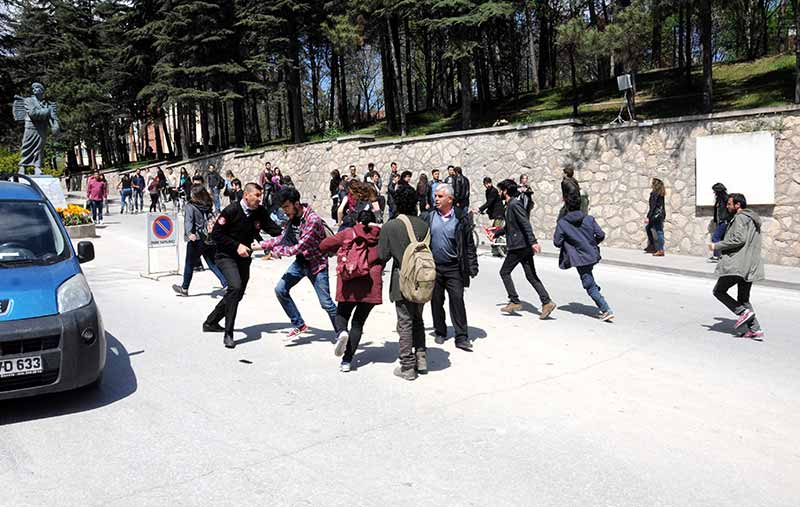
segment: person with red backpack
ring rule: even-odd
[[[378,245],[381,227],[375,223],[377,219],[371,210],[364,210],[359,213],[356,225],[324,239],[320,245],[320,250],[326,254],[337,253],[337,282],[335,298],[337,302],[336,327],[340,330],[335,350],[335,356],[343,356],[339,371],[348,372],[352,369],[353,357],[358,348],[364,325],[374,306],[382,304],[382,274],[384,262],[378,256]]]

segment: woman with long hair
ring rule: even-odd
[[[338,170],[334,169],[330,174],[331,178],[329,184],[329,191],[331,199],[332,199],[331,216],[333,220],[337,220],[337,212],[339,204],[339,187],[342,179]]]
[[[428,179],[426,174],[422,173],[419,178],[416,188],[418,202],[419,208],[420,213],[430,211],[431,207],[429,197],[429,190]]]
[[[190,200],[192,183],[191,179],[186,168],[182,167],[180,170],[179,181],[179,198],[180,208],[185,210],[186,203]]]
[[[649,207],[645,222],[646,226],[645,230],[648,237],[648,246],[644,251],[659,257],[664,257],[664,238],[663,227],[666,214],[665,207],[665,187],[663,181],[657,178],[652,178],[651,191],[649,199]]]
[[[163,175],[163,171],[159,170],[156,173],[150,172],[146,186],[151,202],[149,210],[151,212],[155,212],[159,211],[158,207],[159,201],[160,191],[159,187],[160,183],[159,173]]]
[[[352,369],[353,357],[358,348],[365,322],[374,307],[382,303],[382,276],[383,266],[378,253],[378,244],[380,233],[380,226],[374,224],[376,218],[372,210],[362,210],[358,215],[357,223],[351,228],[324,239],[319,246],[323,253],[339,252],[341,258],[337,268],[337,276],[336,299],[337,303],[336,328],[343,330],[339,333],[335,353],[336,357],[341,356],[340,371],[349,373]],[[362,254],[360,258],[365,265],[355,267],[367,268],[368,273],[355,276],[357,273],[346,274],[347,259],[358,258],[357,253]]]
[[[186,244],[186,253],[182,285],[172,285],[173,290],[179,295],[186,296],[194,273],[194,268],[200,261],[201,256],[205,260],[209,268],[221,283],[223,288],[227,287],[227,282],[224,276],[213,260],[214,252],[214,245],[210,238],[210,222],[212,218],[213,204],[210,194],[203,185],[193,185],[191,189],[190,198],[185,209],[184,229]]]
[[[375,215],[379,214],[380,207],[377,198],[377,192],[374,186],[357,179],[352,179],[349,183],[347,194],[340,205],[337,216],[337,223],[342,230],[352,227],[356,224],[359,212],[365,210],[371,210]]]
[[[166,210],[166,203],[169,197],[168,194],[168,190],[169,184],[166,175],[162,169],[158,167],[157,173],[159,181],[158,182],[158,188],[160,196],[159,199],[159,205],[162,212]]]

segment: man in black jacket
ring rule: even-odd
[[[576,195],[579,200],[581,190],[578,182],[574,177],[574,168],[568,166],[563,169],[564,176],[561,182],[562,199],[564,203],[560,211],[558,218],[560,220],[568,212],[566,204],[570,199],[574,199]]]
[[[222,210],[213,227],[211,236],[217,248],[215,262],[227,281],[228,285],[224,296],[209,315],[203,325],[203,332],[224,332],[224,345],[228,348],[234,348],[233,331],[239,303],[244,293],[249,279],[252,248],[253,243],[261,241],[260,232],[263,231],[272,236],[276,236],[282,233],[282,229],[272,221],[266,209],[261,205],[263,188],[254,182],[245,185],[243,199],[232,203]],[[225,328],[218,323],[225,317]]]
[[[454,176],[452,185],[454,191],[455,207],[465,209],[465,210],[469,209],[470,195],[470,183],[468,178],[463,175],[463,171],[461,167],[457,166],[454,169]]]
[[[467,351],[472,351],[472,344],[468,334],[467,315],[463,298],[464,288],[469,287],[471,278],[477,276],[478,270],[477,254],[472,232],[473,226],[466,210],[455,208],[452,185],[439,183],[435,192],[435,211],[425,214],[422,218],[427,221],[431,232],[431,248],[436,266],[436,281],[431,302],[431,307],[437,344],[443,344],[447,336],[446,316],[444,308],[445,290],[448,296],[450,313],[455,333],[455,347]]]
[[[508,179],[499,183],[498,187],[501,196],[506,203],[505,226],[490,236],[492,238],[506,235],[508,252],[500,271],[500,275],[508,294],[509,303],[500,310],[506,313],[512,313],[520,310],[522,306],[511,276],[512,272],[518,264],[522,264],[527,279],[539,296],[542,304],[540,315],[541,320],[546,319],[556,307],[538,276],[535,269],[534,260],[534,253],[541,253],[541,248],[534,234],[523,205],[518,198],[518,187],[513,180]]]
[[[492,222],[492,227],[498,229],[503,226],[504,216],[504,205],[497,189],[493,186],[491,178],[485,177],[483,180],[484,187],[486,188],[485,194],[486,198],[486,202],[478,209],[478,213],[482,214],[487,213]],[[496,257],[502,257],[498,246],[492,246],[492,254]]]

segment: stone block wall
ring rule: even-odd
[[[575,166],[577,179],[590,195],[590,212],[607,232],[606,245],[639,249],[646,243],[643,221],[646,213],[651,177],[660,177],[667,186],[667,220],[665,224],[666,249],[668,253],[707,255],[708,227],[712,210],[695,206],[695,139],[700,136],[738,132],[771,131],[776,139],[775,205],[756,209],[764,216],[764,255],[768,262],[800,267],[800,233],[794,229],[796,217],[800,208],[800,108],[785,107],[641,122],[635,125],[587,127],[576,121],[557,121],[528,125],[483,129],[377,142],[367,136],[353,136],[336,140],[247,153],[233,150],[168,166],[204,172],[212,162],[223,172],[230,170],[244,182],[254,180],[267,160],[291,176],[306,201],[327,216],[330,205],[328,194],[329,172],[335,168],[345,173],[349,164],[357,164],[359,176],[364,174],[368,162],[374,162],[388,182],[389,163],[397,162],[401,170],[412,170],[415,182],[421,172],[429,174],[432,168],[445,169],[448,164],[460,165],[471,182],[471,204],[475,207],[484,202],[483,176],[490,176],[495,182],[527,173],[534,191],[535,206],[532,216],[534,231],[542,242],[551,240],[561,202],[560,185],[562,167],[568,164]],[[108,175],[115,186],[116,176]],[[746,189],[728,189],[745,193]]]

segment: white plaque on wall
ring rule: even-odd
[[[64,190],[61,185],[61,181],[57,178],[46,175],[41,175],[37,176],[30,176],[36,183],[47,197],[55,208],[66,208],[67,204]]]
[[[775,200],[775,186],[774,182],[775,164],[775,142],[772,132],[753,132],[705,136],[696,138],[696,206],[713,206],[715,198],[711,187],[719,182],[725,185],[729,193],[743,193],[747,199],[748,204],[765,205],[773,205]]]

